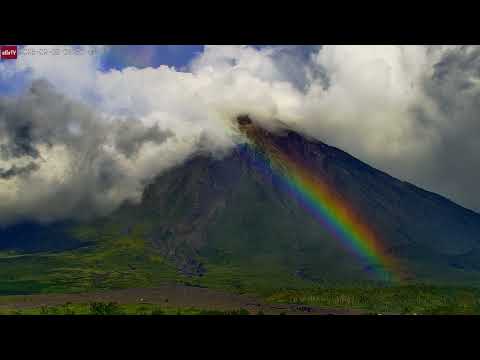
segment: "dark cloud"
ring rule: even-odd
[[[158,125],[154,125],[150,127],[147,127],[137,120],[133,119],[129,119],[128,121],[124,121],[117,127],[115,140],[116,147],[128,157],[131,157],[136,155],[143,144],[147,142],[151,142],[157,144],[161,144],[169,137],[173,136],[172,131],[164,131],[159,129]]]
[[[24,95],[16,98],[0,98],[0,181],[9,181],[1,185],[0,194],[9,198],[10,202],[3,200],[0,204],[0,223],[11,222],[19,218],[30,218],[47,221],[65,218],[82,218],[106,213],[112,210],[124,200],[138,197],[146,177],[156,173],[129,172],[129,166],[138,161],[139,151],[145,144],[150,143],[160,146],[173,134],[169,131],[164,131],[156,126],[147,126],[137,119],[107,119],[95,113],[86,106],[72,101],[59,94],[45,81],[36,81]],[[17,188],[10,195],[4,191],[9,188],[6,184]]]
[[[419,166],[419,176],[428,187],[448,196],[466,206],[480,211],[480,193],[477,188],[480,183],[480,68],[480,48],[475,46],[465,46],[447,52],[435,66],[433,76],[425,81],[425,91],[434,101],[440,110],[441,121],[430,120],[435,126],[440,140],[430,152],[430,157]]]
[[[10,168],[7,170],[0,168],[0,178],[3,179],[9,179],[14,177],[17,176],[28,174],[39,169],[39,166],[35,163],[30,163],[27,165],[22,167],[18,167],[14,165]]]
[[[278,46],[270,47],[274,50],[271,56],[280,73],[284,75],[284,80],[288,81],[300,91],[305,91],[312,79],[320,80],[324,88],[328,88],[330,80],[326,71],[323,67],[313,63],[313,57],[321,50],[322,46],[320,45],[288,45]]]

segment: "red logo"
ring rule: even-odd
[[[1,46],[0,49],[1,57],[2,61],[4,59],[17,59],[17,46]]]

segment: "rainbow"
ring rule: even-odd
[[[337,239],[342,242],[347,251],[352,252],[369,264],[369,268],[374,269],[380,276],[382,280],[401,281],[403,276],[395,259],[389,255],[375,233],[347,202],[339,198],[334,189],[298,160],[275,146],[269,138],[260,129],[251,128],[245,132],[249,141],[249,145],[254,151],[254,160],[263,172],[268,172],[281,187],[294,198]]]

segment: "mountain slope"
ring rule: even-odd
[[[126,204],[109,217],[86,224],[51,229],[41,234],[44,239],[63,232],[66,239],[77,239],[78,244],[88,244],[88,249],[69,252],[69,260],[75,254],[76,269],[86,266],[84,260],[89,258],[88,266],[95,266],[95,271],[85,275],[93,286],[100,284],[98,271],[108,278],[115,271],[129,274],[128,281],[104,280],[104,286],[126,284],[141,278],[142,284],[152,284],[160,278],[187,281],[200,285],[250,289],[258,286],[297,287],[327,282],[345,283],[370,280],[379,281],[390,280],[379,274],[376,267],[354,252],[306,209],[304,204],[285,187],[281,180],[288,177],[288,165],[275,160],[275,153],[284,154],[326,184],[334,197],[351,206],[376,234],[387,254],[398,262],[408,275],[403,277],[404,281],[480,284],[480,216],[438,195],[401,181],[373,168],[342,151],[288,129],[275,133],[261,128],[245,117],[239,120],[240,132],[249,139],[221,159],[208,154],[197,154],[186,162],[164,173],[145,189],[141,203],[136,205]],[[0,233],[0,249],[21,248],[22,239],[9,229]],[[63,249],[68,245],[52,242],[52,248]],[[65,268],[69,266],[67,261],[58,263],[54,266]],[[271,153],[269,158],[263,153],[266,148]]]
[[[201,263],[236,264],[253,268],[272,267],[286,271],[300,278],[315,280],[379,279],[368,264],[353,254],[334,236],[276,181],[258,150],[249,145],[240,145],[224,158],[216,159],[207,155],[197,155],[186,163],[162,175],[146,189],[141,205],[122,210],[150,220],[149,239],[187,273],[200,275],[206,271]],[[413,279],[433,278],[438,280],[461,277],[469,271],[474,278],[478,269],[480,235],[480,216],[440,196],[396,179],[365,164],[344,152],[319,141],[310,140],[290,130],[275,134],[251,124],[253,130],[276,149],[300,160],[304,167],[327,183],[337,196],[357,210],[379,236],[386,251],[406,268]]]

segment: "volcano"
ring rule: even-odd
[[[291,286],[302,283],[371,281],[392,282],[478,283],[480,272],[480,215],[436,194],[395,178],[370,166],[341,150],[288,128],[273,131],[263,128],[247,115],[237,118],[238,134],[245,140],[221,158],[208,153],[196,154],[182,164],[163,173],[145,188],[141,202],[137,204],[125,204],[112,215],[90,223],[71,225],[91,229],[81,235],[90,244],[100,244],[101,230],[109,226],[112,247],[116,240],[133,234],[147,245],[137,257],[137,265],[148,251],[156,252],[181,275],[203,284],[226,281],[240,273],[245,274],[242,281],[260,278]],[[7,228],[1,235],[0,245],[4,248],[21,249],[21,241],[15,241],[16,232],[11,230],[6,241]],[[72,247],[75,232],[65,230],[69,225],[62,224],[62,229],[55,232],[56,244],[61,231],[68,235],[68,248]],[[41,236],[48,238],[49,230],[44,230]],[[29,236],[23,231],[22,239]]]

